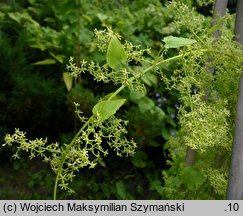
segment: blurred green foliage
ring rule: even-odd
[[[105,54],[95,51],[96,45],[92,39],[94,35],[93,30],[111,27],[116,32],[120,34],[123,40],[127,40],[135,44],[139,44],[144,48],[151,47],[153,58],[163,46],[162,38],[169,35],[188,35],[189,31],[185,28],[178,29],[173,23],[175,15],[165,7],[167,1],[152,0],[148,1],[140,0],[135,1],[127,0],[112,1],[108,0],[64,0],[60,1],[40,0],[22,0],[0,3],[0,74],[1,78],[0,93],[0,141],[6,133],[11,132],[15,127],[28,132],[31,137],[48,137],[48,139],[69,142],[80,123],[75,116],[73,102],[81,104],[80,108],[88,118],[92,113],[92,107],[97,103],[98,99],[113,90],[114,86],[97,83],[89,74],[76,78],[74,87],[68,92],[65,88],[63,77],[69,57],[73,55],[78,66],[80,58],[99,62],[105,61]],[[128,126],[129,136],[134,138],[140,147],[133,158],[120,159],[110,156],[100,162],[100,166],[93,170],[84,169],[79,173],[72,186],[76,192],[72,197],[62,194],[61,199],[160,199],[166,197],[164,193],[162,171],[169,168],[165,161],[169,158],[166,142],[171,135],[175,135],[178,129],[177,120],[178,101],[176,92],[168,91],[160,79],[155,74],[150,74],[143,77],[143,81],[148,87],[147,95],[140,95],[126,91],[122,92],[129,102],[125,105],[127,111],[120,110],[118,114],[131,122]],[[0,184],[9,186],[0,188],[0,199],[51,199],[53,177],[49,169],[35,161],[25,162],[24,159],[17,161],[9,160],[11,149],[4,150],[0,149],[1,160],[7,159],[0,169],[1,173],[5,169],[10,170],[15,167],[17,177],[22,183],[27,181],[26,188],[21,188],[17,185],[13,193],[9,188],[13,187],[7,184],[8,180],[16,178],[15,173],[4,172],[0,180]],[[204,183],[204,178],[197,170],[184,168],[181,173],[181,180],[174,178],[172,183],[175,189],[182,182],[189,187],[193,186],[199,188]],[[163,69],[169,73],[173,70],[174,64]],[[195,1],[188,0],[183,2],[192,5]],[[176,50],[167,52],[168,56],[172,55]],[[191,178],[195,177],[196,181],[191,183]],[[33,188],[41,188],[32,193]],[[206,18],[205,25],[209,23]],[[202,8],[197,3],[197,7]],[[174,172],[178,172],[175,167]]]

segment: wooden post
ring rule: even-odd
[[[238,200],[243,199],[243,75],[241,75],[239,87],[237,113],[235,125],[235,130],[233,146],[232,151],[232,155],[230,171],[227,192],[227,199],[230,200]],[[236,34],[235,40],[243,44],[243,0],[238,0],[237,3],[236,15],[235,30],[235,36]]]

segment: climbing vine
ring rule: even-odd
[[[239,44],[233,41],[232,25],[233,21],[233,17],[228,14],[223,18],[218,20],[218,22],[215,26],[210,28],[205,26],[205,19],[195,26],[189,25],[188,21],[192,14],[190,8],[185,5],[174,2],[171,6],[174,10],[183,10],[185,19],[176,18],[175,22],[178,28],[187,28],[188,31],[197,42],[192,46],[184,48],[181,52],[190,52],[190,55],[186,56],[182,59],[179,67],[169,76],[163,75],[163,79],[167,84],[167,88],[178,90],[180,103],[178,118],[180,129],[177,136],[170,139],[166,146],[170,149],[171,159],[168,163],[172,166],[169,170],[164,172],[164,178],[165,182],[164,191],[166,198],[173,199],[186,199],[190,196],[190,199],[224,199],[226,194],[227,179],[232,142],[234,123],[236,115],[237,96],[239,79],[242,69],[241,65],[242,59],[242,51]],[[186,150],[188,146],[197,151],[196,165],[192,167],[186,167],[184,162]],[[222,37],[217,38],[217,42],[211,35],[216,29],[220,31]]]

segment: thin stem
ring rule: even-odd
[[[172,61],[179,59],[183,57],[183,54],[179,54],[179,55],[163,60],[160,61],[144,70],[140,73],[139,72],[139,76],[133,78],[132,76],[133,80],[135,78],[137,78],[145,74],[149,71],[152,70],[157,67],[161,65],[169,62]]]
[[[73,139],[65,150],[61,163],[58,169],[55,181],[53,196],[53,199],[56,200],[58,182],[59,178],[60,175],[63,167],[63,165],[65,162],[67,153],[69,152],[70,148],[74,145],[76,140],[82,132],[89,124],[89,123],[93,121],[94,115],[92,115],[88,120],[81,128],[77,133]]]

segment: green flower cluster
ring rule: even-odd
[[[43,157],[45,162],[47,162],[51,160],[51,158],[54,158],[61,153],[61,150],[58,143],[54,143],[49,145],[47,145],[47,139],[37,138],[33,140],[28,140],[26,137],[26,133],[23,132],[18,129],[15,129],[15,134],[14,132],[11,136],[10,134],[6,134],[5,139],[5,144],[2,145],[5,146],[13,146],[13,144],[19,144],[19,146],[17,146],[17,152],[12,156],[16,159],[20,158],[21,151],[25,151],[29,153],[29,158],[31,159],[37,156],[39,156]],[[51,157],[46,154],[46,152],[51,152],[52,156]]]
[[[82,111],[79,110],[79,104],[74,102],[75,112],[83,125],[69,144],[60,144],[56,143],[52,144],[47,144],[47,139],[42,139],[28,140],[24,132],[16,129],[14,134],[5,136],[5,145],[12,145],[17,142],[17,151],[14,156],[16,159],[20,157],[21,152],[30,152],[30,159],[39,156],[43,158],[45,162],[50,163],[52,170],[56,173],[56,178],[54,190],[54,199],[56,199],[58,186],[62,189],[66,190],[71,193],[73,192],[69,185],[78,170],[85,167],[94,168],[101,159],[108,155],[109,149],[113,149],[120,158],[123,155],[130,156],[134,154],[137,144],[132,140],[128,140],[126,136],[127,132],[125,127],[128,122],[117,118],[114,115],[119,108],[125,103],[126,99],[116,99],[117,94],[125,87],[138,90],[145,89],[145,88],[139,77],[147,70],[139,72],[136,75],[129,64],[132,61],[138,62],[143,60],[143,55],[148,50],[140,50],[138,46],[133,46],[127,42],[123,46],[119,41],[120,36],[114,33],[109,28],[103,31],[95,31],[97,39],[97,45],[101,51],[107,50],[107,63],[101,66],[93,61],[89,62],[82,60],[78,68],[74,62],[74,58],[70,58],[69,64],[66,68],[71,72],[72,76],[76,78],[82,73],[89,73],[94,76],[96,81],[101,81],[105,83],[110,82],[122,85],[114,92],[109,94],[98,102],[93,108],[93,115],[88,119],[82,115]]]
[[[233,131],[236,114],[237,95],[239,82],[239,79],[242,73],[242,49],[241,45],[233,41],[233,36],[231,25],[233,21],[232,16],[227,15],[216,23],[214,29],[207,27],[207,19],[200,20],[200,15],[196,15],[187,5],[174,0],[170,6],[174,11],[179,10],[184,12],[179,12],[175,22],[179,29],[187,29],[192,38],[198,41],[192,46],[187,46],[180,50],[182,57],[178,66],[171,75],[161,74],[168,88],[178,91],[179,99],[181,103],[178,112],[178,122],[181,128],[176,137],[172,137],[167,144],[170,147],[171,159],[168,163],[172,166],[170,170],[164,173],[165,185],[164,189],[168,199],[186,199],[186,197],[191,197],[191,199],[206,199],[225,198],[227,181],[226,173],[228,173],[233,138]],[[189,174],[193,176],[195,173],[199,180],[198,182],[201,186],[193,192],[187,184],[189,180],[183,182],[182,176],[185,163],[185,154],[187,147],[196,150],[197,154],[195,167],[196,171]],[[216,27],[219,30],[222,36],[216,39],[211,36]],[[189,21],[194,15],[198,16],[193,24],[189,25]],[[171,193],[176,191],[177,195],[176,197]],[[205,181],[200,181],[202,175]]]
[[[58,177],[59,186],[63,189],[73,192],[69,187],[69,184],[75,176],[75,172],[82,168],[86,167],[93,168],[97,165],[98,161],[108,155],[109,151],[107,147],[108,146],[115,151],[117,155],[121,157],[123,155],[130,156],[135,153],[136,143],[132,140],[128,140],[125,136],[127,132],[125,128],[128,122],[114,117],[113,116],[105,121],[103,121],[97,117],[93,117],[85,124],[86,128],[81,131],[70,144],[61,145],[57,143],[47,144],[47,139],[42,139],[28,140],[24,132],[23,132],[16,128],[14,135],[7,134],[5,137],[5,145],[11,146],[15,143],[18,143],[17,150],[13,158],[19,158],[22,151],[30,154],[29,159],[39,156],[43,158],[44,162],[50,163],[51,167]]]
[[[138,45],[133,45],[126,41],[123,46],[119,41],[122,37],[112,31],[111,28],[106,28],[108,29],[97,31],[99,30],[95,30],[96,41],[98,49],[103,52],[107,52],[107,63],[102,65],[102,66],[98,63],[92,61],[88,62],[83,59],[80,63],[80,68],[75,65],[73,57],[70,58],[67,68],[71,73],[74,77],[78,77],[82,73],[88,73],[94,76],[94,80],[99,82],[101,81],[105,83],[112,82],[116,85],[125,85],[129,88],[136,91],[141,92],[146,92],[145,87],[143,83],[140,78],[142,74],[140,73],[141,71],[136,72],[133,68],[137,65],[132,66],[131,62],[142,64],[145,60],[145,54],[147,54],[151,51],[148,49],[143,49]],[[118,56],[118,60],[119,62],[117,66],[113,66],[113,64],[108,62],[112,62],[113,55],[117,54],[122,56]]]
[[[94,168],[100,160],[108,154],[108,149],[113,149],[119,157],[123,155],[129,156],[135,154],[136,142],[127,139],[126,121],[119,119],[114,116],[117,110],[127,101],[116,96],[125,88],[140,93],[145,93],[144,76],[155,71],[161,75],[168,88],[175,90],[179,93],[180,106],[178,112],[178,122],[181,128],[176,137],[171,137],[166,146],[172,155],[168,163],[172,166],[168,171],[163,172],[165,184],[164,191],[167,199],[185,199],[189,196],[196,199],[209,198],[208,194],[215,193],[218,197],[225,193],[226,180],[224,176],[228,168],[227,164],[230,152],[237,99],[238,80],[241,74],[242,51],[240,45],[232,41],[233,35],[228,27],[228,22],[233,21],[227,15],[224,22],[220,20],[218,27],[224,36],[217,39],[210,37],[214,29],[208,29],[209,22],[196,13],[189,7],[177,1],[173,1],[169,7],[176,14],[174,23],[178,28],[178,32],[182,29],[189,34],[190,38],[168,36],[163,39],[165,45],[153,61],[147,61],[146,56],[149,50],[144,50],[127,42],[121,43],[121,37],[109,28],[101,31],[95,30],[96,41],[99,50],[106,53],[106,60],[104,64],[82,60],[78,68],[74,62],[74,58],[70,58],[68,69],[75,78],[84,73],[88,73],[94,76],[95,81],[110,82],[120,86],[116,91],[109,94],[99,101],[92,109],[93,115],[88,119],[84,117],[79,109],[79,104],[75,103],[75,112],[83,124],[81,128],[70,143],[61,145],[56,143],[48,145],[46,139],[28,140],[23,132],[17,129],[13,135],[6,134],[5,145],[11,145],[18,142],[17,152],[14,156],[18,158],[21,151],[30,152],[30,158],[37,156],[43,157],[45,162],[49,162],[56,175],[54,194],[55,200],[58,186],[70,192],[69,184],[75,176],[75,172],[84,167]],[[198,151],[197,162],[194,168],[184,168],[185,151],[188,146]],[[171,48],[179,51],[178,55],[165,59]],[[217,178],[221,183],[221,188],[217,184]],[[173,64],[175,60],[179,60],[177,64]],[[159,69],[164,64],[163,70]]]

